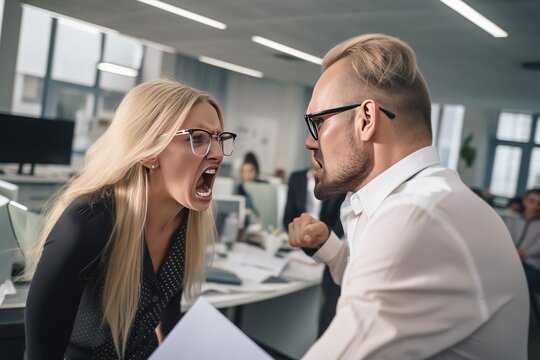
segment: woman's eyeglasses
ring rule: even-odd
[[[235,139],[237,134],[230,132],[221,132],[214,135],[203,129],[183,129],[175,132],[175,136],[184,135],[189,135],[192,153],[199,157],[205,157],[209,152],[211,145],[212,138],[215,138],[224,156],[229,156],[233,153]]]

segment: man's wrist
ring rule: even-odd
[[[324,246],[324,245],[329,238],[332,232],[331,228],[326,224],[325,224],[328,230],[328,234],[326,240],[319,246],[315,248],[307,248],[303,247],[301,248],[304,252],[307,255],[311,257],[318,251],[319,251],[322,246]]]

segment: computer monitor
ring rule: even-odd
[[[217,229],[218,241],[235,241],[237,238],[239,230],[243,227],[245,219],[245,198],[240,195],[219,195],[217,194],[213,196],[212,208]]]
[[[35,164],[54,164],[69,165],[71,161],[72,145],[75,125],[73,121],[61,120],[54,120],[9,114],[4,113],[0,113],[0,163],[15,163],[19,164],[19,173],[22,174],[23,165],[27,163],[32,164],[30,174],[33,174]]]
[[[250,197],[254,207],[256,208],[259,214],[261,224],[264,230],[272,226],[275,229],[280,227],[280,221],[278,221],[278,189],[276,185],[269,183],[245,182],[243,185],[246,192]]]

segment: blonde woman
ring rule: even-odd
[[[31,285],[26,308],[26,355],[28,359],[146,359],[180,318],[180,301],[183,291],[189,297],[196,295],[204,275],[204,255],[206,243],[213,239],[214,223],[209,209],[214,179],[224,155],[231,155],[236,134],[223,131],[222,115],[218,104],[210,95],[174,81],[158,80],[139,85],[127,94],[120,105],[110,127],[88,151],[84,168],[61,195],[49,214],[44,228],[37,267]]]

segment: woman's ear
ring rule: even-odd
[[[379,112],[378,105],[374,100],[368,99],[363,102],[357,113],[355,121],[355,131],[359,136],[362,141],[368,141],[372,139],[376,131],[378,126],[379,116]]]
[[[153,157],[149,158],[147,158],[139,161],[141,165],[147,168],[149,172],[151,172],[159,167],[159,163],[157,158]]]

